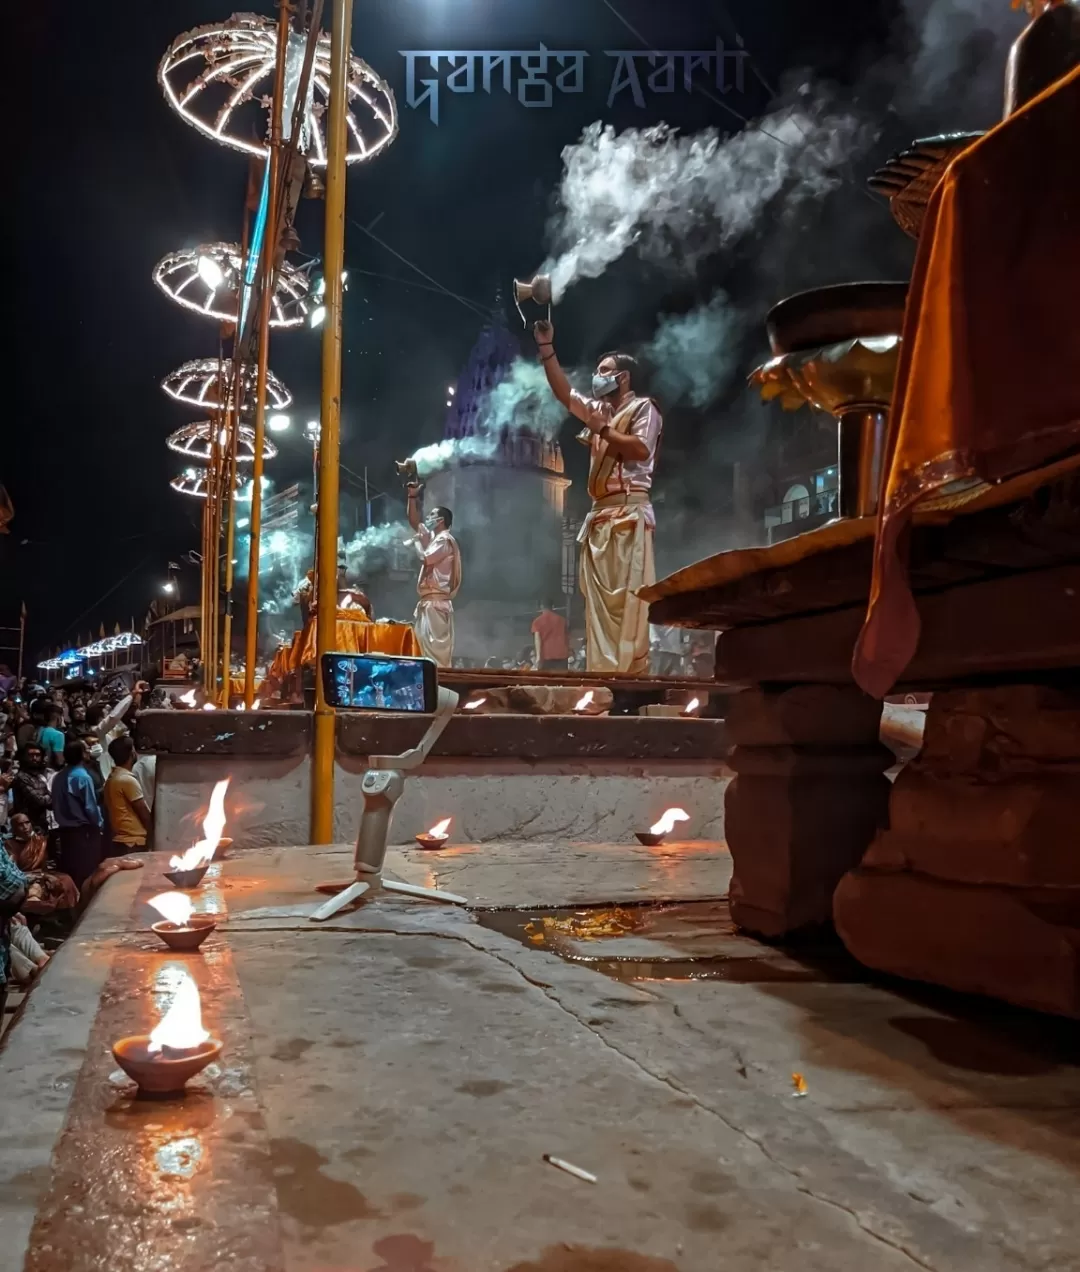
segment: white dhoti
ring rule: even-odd
[[[420,596],[414,615],[414,630],[424,657],[431,659],[440,667],[451,668],[454,642],[454,613],[452,600],[444,594]]]
[[[650,651],[648,605],[636,596],[637,590],[655,582],[654,539],[654,516],[648,500],[628,502],[621,499],[597,501],[579,533],[580,555],[580,587],[585,601],[587,671],[648,675]]]

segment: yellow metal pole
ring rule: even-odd
[[[212,431],[207,500],[210,509],[209,526],[210,539],[209,576],[209,614],[210,628],[209,637],[211,669],[209,691],[211,698],[217,697],[217,675],[220,631],[219,622],[221,525],[221,476],[222,470],[220,437],[222,416],[220,408],[211,416]],[[218,387],[219,399],[224,375],[222,361],[219,357]]]
[[[231,661],[233,618],[234,556],[237,514],[237,501],[236,494],[239,436],[241,423],[240,320],[243,289],[242,285],[237,294],[237,313],[233,341],[233,360],[231,364],[231,387],[227,418],[229,422],[229,456],[226,474],[228,507],[228,519],[225,556],[225,599],[223,644],[226,660]],[[245,208],[242,238],[241,263],[245,272],[249,245],[249,215]],[[221,705],[228,707],[227,694]],[[228,667],[225,678],[228,683]]]
[[[279,14],[277,37],[277,50],[269,157],[269,192],[265,230],[259,316],[259,336],[254,429],[255,433],[250,520],[250,543],[245,645],[244,701],[247,708],[252,708],[255,695],[255,668],[258,647],[259,569],[262,501],[263,454],[265,439],[265,415],[269,344],[269,324],[278,242],[277,211],[286,53],[292,7],[288,0],[278,0]]]
[[[209,621],[208,589],[209,571],[209,526],[210,506],[208,497],[203,503],[201,546],[200,638],[201,679],[204,690],[208,690],[209,684],[210,653],[208,643]],[[209,493],[209,476],[208,481],[207,493]]]
[[[316,573],[317,616],[316,641],[317,658],[312,783],[311,842],[318,845],[332,842],[333,823],[335,746],[335,718],[322,693],[321,658],[336,644],[340,425],[342,350],[342,276],[344,260],[347,134],[346,130],[347,80],[351,40],[352,0],[333,0],[328,113],[324,263],[326,312],[322,343],[321,430],[319,451],[318,538]]]

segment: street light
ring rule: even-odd
[[[267,425],[271,432],[281,432],[285,431],[290,427],[291,421],[291,417],[286,414],[273,414],[268,417]]]
[[[197,267],[198,276],[213,292],[223,283],[225,276],[221,266],[211,257],[203,255],[198,258]]]
[[[168,594],[171,594],[175,592],[175,584],[172,580],[165,582],[162,586],[162,591]]]

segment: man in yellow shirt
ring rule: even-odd
[[[113,740],[107,747],[114,766],[105,784],[104,801],[111,831],[111,846],[109,855],[116,856],[132,851],[146,851],[151,822],[151,814],[138,779],[132,771],[137,757],[131,737],[123,736]]]

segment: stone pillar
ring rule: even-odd
[[[726,833],[734,864],[730,895],[732,917],[739,926],[769,938],[832,920],[832,895],[842,875],[858,863],[886,817],[889,783],[883,772],[893,763],[892,754],[878,741],[882,704],[853,687],[804,685],[749,689],[731,699],[726,720],[733,751],[728,762],[736,775],[725,796]]]
[[[922,752],[899,775],[891,791],[888,829],[877,835],[860,867],[845,876],[835,896],[835,923],[850,952],[867,965],[903,976],[999,997],[1023,1006],[1080,1017],[1080,689],[1036,684],[937,692],[930,703]]]

